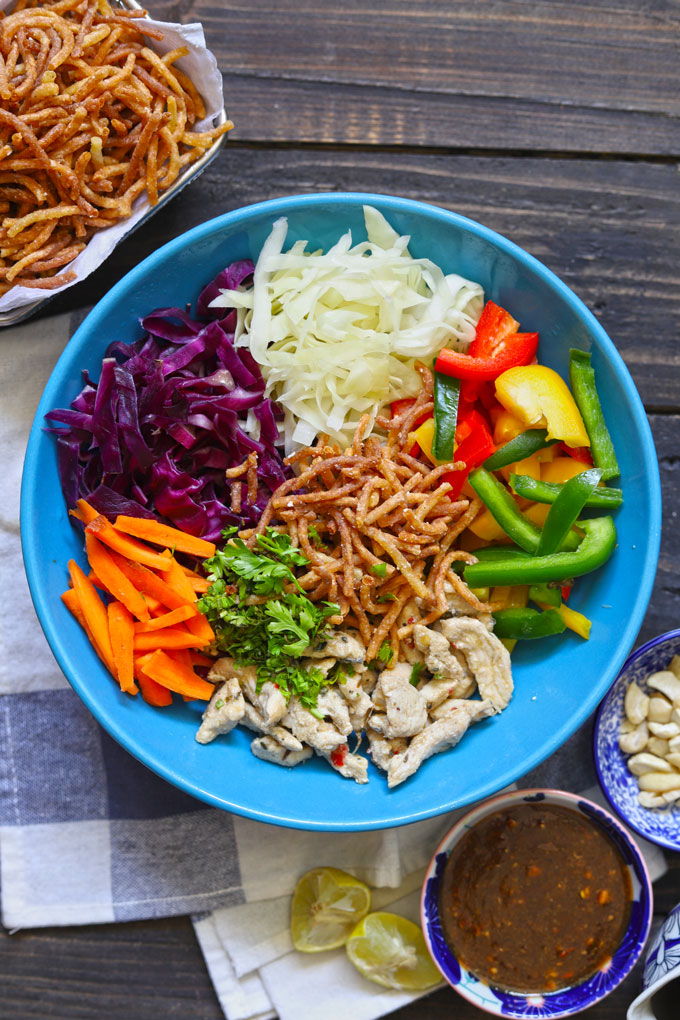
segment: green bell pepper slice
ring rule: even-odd
[[[536,639],[559,634],[565,630],[566,626],[560,615],[553,609],[541,611],[530,608],[511,608],[496,611],[493,615],[495,620],[494,633],[499,639],[519,640],[524,639]]]
[[[563,488],[563,483],[550,483],[538,480],[529,475],[519,475],[511,472],[509,480],[510,487],[515,494],[532,501],[545,504],[554,503]],[[609,488],[598,486],[587,499],[585,506],[589,508],[602,509],[615,509],[622,505],[623,501],[622,489],[613,487]]]
[[[510,557],[465,565],[464,578],[469,587],[504,586],[542,583],[552,581],[564,581],[591,572],[605,563],[613,552],[617,542],[617,531],[613,520],[610,515],[577,522],[579,527],[584,531],[584,537],[576,550],[562,551],[543,556],[521,557]]]
[[[585,351],[570,349],[569,374],[571,390],[584,422],[591,444],[591,453],[595,466],[602,470],[602,477],[607,480],[620,474],[619,467],[610,435],[606,425],[595,382],[595,374],[591,364],[591,355]]]
[[[468,481],[505,533],[520,547],[530,553],[536,553],[541,537],[541,530],[521,514],[510,494],[500,481],[482,466],[472,471],[468,477]],[[571,531],[564,541],[565,548],[572,549],[576,548],[580,541],[579,536]],[[486,585],[475,585],[480,588]]]
[[[494,471],[527,458],[539,450],[546,448],[554,444],[557,440],[548,440],[546,429],[530,429],[515,437],[499,448],[489,457],[484,461],[483,466],[487,471]]]
[[[597,486],[602,476],[602,469],[592,468],[575,476],[564,483],[562,491],[550,508],[543,527],[536,552],[537,556],[550,555],[558,550],[582,511],[588,498]]]
[[[434,431],[432,445],[432,454],[438,460],[445,462],[454,461],[454,444],[457,422],[460,391],[460,380],[451,377],[435,371],[434,376]]]
[[[562,601],[561,588],[547,583],[542,584],[534,584],[529,586],[528,596],[531,601],[538,603],[542,605],[546,605],[558,609]]]

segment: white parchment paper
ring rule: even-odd
[[[203,99],[206,109],[206,117],[192,127],[193,131],[207,130],[213,126],[213,120],[223,108],[222,78],[215,56],[207,49],[202,25],[198,23],[183,25],[144,19],[144,24],[163,32],[163,40],[149,40],[149,45],[161,55],[180,46],[186,46],[190,53],[177,62],[177,67],[189,76]],[[145,192],[133,203],[131,216],[95,233],[83,251],[69,264],[59,271],[73,270],[76,274],[75,280],[51,291],[16,286],[0,297],[0,313],[23,307],[59,293],[80,282],[101,265],[121,239],[130,233],[150,208]],[[15,0],[0,0],[0,11],[9,8]]]

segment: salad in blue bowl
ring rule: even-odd
[[[613,679],[638,629],[651,591],[659,549],[659,481],[649,429],[636,390],[614,346],[579,300],[540,263],[488,229],[447,211],[401,199],[372,195],[315,195],[277,200],[227,214],[177,238],[128,274],[90,314],[65,350],[46,388],[29,442],[22,491],[22,539],[29,583],[42,626],[68,679],[105,728],[147,766],[206,802],[271,822],[306,828],[359,829],[408,823],[472,802],[506,785],[550,754],[586,718]]]

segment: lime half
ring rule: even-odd
[[[440,983],[441,977],[430,956],[421,930],[417,925],[401,916],[386,912],[376,912],[367,915],[357,924],[346,943],[347,954],[354,965],[364,976],[385,987],[411,991],[423,990]]]
[[[299,880],[294,891],[291,909],[291,932],[294,945],[297,950],[310,953],[333,949],[344,945],[350,933],[371,908],[371,894],[367,885],[344,871],[330,867],[320,867],[305,873]]]

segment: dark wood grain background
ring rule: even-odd
[[[357,190],[403,195],[453,209],[506,235],[552,268],[592,309],[623,355],[648,411],[660,464],[664,505],[664,526],[658,578],[638,642],[680,625],[680,545],[676,507],[680,507],[680,288],[680,3],[676,0],[587,0],[528,2],[521,0],[344,0],[240,0],[154,0],[150,13],[169,20],[200,20],[223,73],[227,108],[236,126],[217,161],[166,210],[125,242],[95,275],[55,300],[46,314],[71,311],[74,326],[119,277],[157,247],[191,227],[222,212],[271,197],[317,191]],[[219,1020],[222,1015],[187,918],[148,922],[0,934],[0,1020],[154,1020],[162,1016],[192,1020]],[[400,1020],[473,1020],[483,1015],[447,988],[392,1015]],[[617,991],[587,1014],[594,1020],[621,1020],[640,983],[639,967]],[[669,871],[655,886],[658,918],[680,900],[680,855],[668,855]]]

